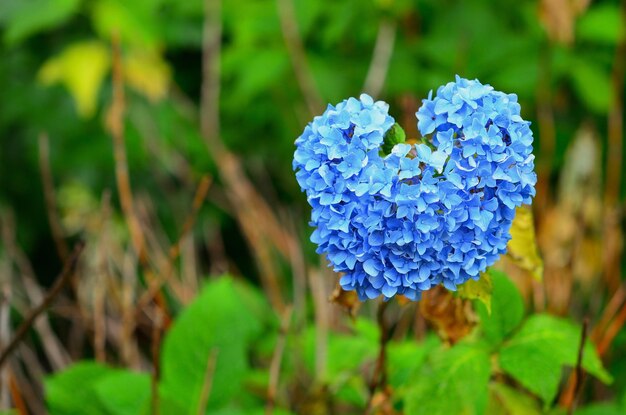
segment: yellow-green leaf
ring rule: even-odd
[[[75,102],[79,116],[86,117],[92,116],[95,111],[98,95],[102,82],[110,67],[110,56],[108,47],[100,41],[82,41],[68,45],[61,53],[45,62],[38,74],[39,81],[46,85],[61,83],[67,88]]]
[[[478,300],[484,304],[489,314],[491,313],[491,299],[493,288],[492,279],[489,273],[482,273],[479,280],[470,280],[458,286],[458,295],[462,298]]]
[[[537,245],[532,210],[527,206],[523,206],[516,209],[516,215],[511,227],[511,231],[512,238],[509,242],[507,247],[509,256],[517,266],[530,272],[532,276],[538,280],[542,280],[544,267],[542,258],[540,257]]]
[[[134,49],[129,52],[125,57],[123,61],[125,77],[127,84],[154,102],[164,98],[168,89],[171,73],[170,68],[160,55],[146,50]]]

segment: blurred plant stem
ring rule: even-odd
[[[397,26],[395,22],[388,18],[383,18],[380,23],[371,61],[364,84],[363,90],[375,98],[379,96],[383,88],[388,71],[395,44]]]
[[[317,114],[323,109],[323,102],[316,84],[306,53],[303,41],[298,28],[297,17],[294,9],[293,0],[276,0],[276,1],[283,37],[295,75],[297,81],[310,113],[313,115]]]
[[[391,338],[391,328],[385,318],[385,312],[389,305],[390,301],[386,300],[381,300],[377,309],[377,321],[379,329],[379,349],[372,376],[368,386],[369,392],[369,397],[366,407],[365,414],[372,414],[377,406],[376,397],[377,391],[383,394],[387,393],[386,387],[387,383],[387,345]],[[383,398],[383,403],[387,400]]]
[[[124,77],[122,63],[122,55],[119,35],[114,35],[112,39],[112,62],[113,96],[108,116],[108,126],[112,136],[115,164],[115,171],[119,197],[126,221],[130,232],[133,245],[136,254],[142,264],[146,262],[145,242],[141,227],[134,209],[134,199],[130,182],[124,135],[125,125],[124,118],[125,108],[124,85]]]
[[[61,261],[65,261],[70,252],[64,237],[63,228],[60,221],[59,216],[56,199],[56,195],[52,173],[50,166],[50,159],[49,138],[47,133],[43,132],[39,135],[39,160],[40,170],[44,193],[44,198],[46,205],[46,210],[51,231],[57,252]]]

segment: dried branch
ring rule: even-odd
[[[295,74],[296,79],[301,90],[309,110],[312,115],[317,114],[323,107],[322,99],[316,86],[314,77],[307,58],[303,41],[299,32],[297,24],[297,20],[292,0],[277,0],[277,7],[283,36]]]
[[[272,358],[269,371],[269,377],[267,397],[267,402],[265,410],[266,415],[271,415],[275,406],[277,392],[279,381],[281,364],[286,342],[286,338],[289,328],[289,326],[293,309],[291,306],[287,306],[282,316],[280,330],[275,349]]]
[[[150,302],[160,291],[164,283],[168,281],[173,270],[174,263],[180,254],[180,248],[181,242],[188,234],[192,229],[197,217],[199,211],[211,186],[212,180],[209,176],[203,176],[197,188],[193,201],[191,210],[185,220],[179,237],[175,244],[170,247],[168,260],[159,277],[152,281],[147,290],[140,297],[135,308],[135,315],[140,314]]]
[[[108,116],[108,126],[113,139],[113,146],[115,165],[115,171],[117,186],[123,213],[129,229],[134,249],[141,263],[145,258],[144,238],[141,230],[141,226],[134,210],[134,199],[130,182],[125,144],[124,125],[125,100],[124,91],[124,78],[122,64],[121,48],[118,36],[114,36],[112,40],[112,69],[113,99]]]
[[[114,35],[112,39],[112,66],[113,100],[107,118],[107,124],[112,136],[116,179],[122,209],[131,237],[133,248],[148,280],[156,279],[149,266],[146,249],[145,237],[134,207],[134,198],[131,187],[126,153],[124,131],[125,102],[124,89],[124,78],[122,64],[122,57],[119,36]],[[156,299],[159,306],[167,316],[167,302],[158,294]]]
[[[6,348],[0,354],[0,369],[14,350],[19,344],[35,321],[38,316],[46,310],[73,276],[80,256],[84,248],[84,242],[77,243],[72,253],[66,262],[60,274],[55,281],[53,285],[42,301],[37,307],[33,309],[18,328],[13,338]]]
[[[396,22],[385,17],[381,22],[379,28],[374,48],[371,62],[368,71],[364,85],[364,91],[376,98],[381,92],[385,82],[394,48],[396,36],[396,31],[397,27]]]
[[[15,239],[15,227],[14,220],[9,211],[3,217],[2,238],[6,251],[10,258],[16,265],[21,275],[19,279],[23,286],[24,291],[30,303],[33,307],[42,302],[44,297],[42,289],[37,282],[36,276],[31,264],[26,255],[17,245]],[[44,351],[51,365],[54,370],[61,370],[71,361],[67,351],[54,332],[51,327],[47,316],[43,315],[33,323],[34,328],[41,338]],[[27,306],[21,306],[16,304],[16,309],[20,312],[25,315]]]
[[[13,400],[23,398],[27,406],[30,410],[30,413],[25,406],[19,407],[20,403],[14,403],[17,409],[19,414],[43,414],[47,413],[43,399],[44,395],[41,383],[44,377],[43,372],[39,378],[34,378],[31,373],[31,379],[26,378],[18,361],[13,360],[10,365],[10,373],[9,382],[14,382],[16,387],[20,394],[13,396]],[[22,355],[23,345],[21,345],[19,353]],[[28,363],[25,362],[24,366],[29,370]],[[37,357],[32,358],[36,360]]]
[[[607,351],[614,339],[625,324],[626,322],[626,302],[622,307],[619,312],[608,326],[602,338],[598,341],[597,350],[599,355],[602,356]]]
[[[46,133],[39,134],[39,163],[46,207],[47,214],[52,236],[54,241],[57,252],[61,261],[65,261],[69,253],[69,249],[64,238],[63,228],[60,221],[56,202],[55,190],[50,166],[49,155],[49,139]]]
[[[14,377],[11,373],[9,379],[9,386],[13,402],[14,402],[17,411],[19,415],[28,415],[28,411],[25,403],[20,392],[20,390]]]

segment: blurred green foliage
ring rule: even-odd
[[[213,164],[200,139],[196,112],[188,104],[198,103],[201,85],[201,46],[204,7],[202,1],[143,0],[124,2],[119,0],[4,0],[0,5],[3,42],[0,46],[0,88],[8,99],[0,110],[0,134],[3,138],[0,166],[0,199],[6,204],[20,206],[21,238],[31,252],[48,241],[39,186],[36,137],[43,130],[51,136],[53,172],[61,184],[70,178],[81,181],[97,195],[113,183],[110,143],[102,126],[110,99],[110,75],[107,54],[112,33],[118,33],[123,42],[129,84],[138,93],[128,96],[127,137],[133,180],[143,188],[156,188],[158,180],[166,180],[176,162],[169,149],[185,158],[196,175],[211,169]],[[404,97],[424,98],[428,91],[452,79],[455,73],[474,78],[520,95],[525,118],[534,120],[542,93],[558,97],[555,113],[557,141],[553,167],[558,167],[570,137],[581,120],[598,121],[598,128],[605,129],[600,117],[608,111],[612,97],[610,75],[615,45],[621,32],[617,2],[601,1],[575,21],[575,41],[570,45],[550,41],[538,16],[538,1],[492,1],[375,0],[314,1],[294,0],[295,13],[322,102],[332,102],[361,93],[381,18],[398,22],[396,42],[382,95],[397,117]],[[281,200],[290,203],[298,192],[289,168],[293,141],[310,117],[303,102],[283,38],[274,0],[231,0],[223,4],[222,85],[221,102],[222,136],[231,149],[242,156],[253,177],[264,177]],[[163,151],[156,157],[148,151],[145,134],[155,128]],[[403,125],[410,137],[416,135],[415,125]],[[174,89],[166,100],[161,92]],[[540,135],[536,148],[542,148]]]

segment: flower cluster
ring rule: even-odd
[[[528,123],[520,118],[520,108],[515,95],[494,91],[492,87],[457,77],[456,82],[440,87],[434,99],[430,95],[417,113],[419,129],[423,136],[431,135],[431,144],[397,144],[387,156],[379,154],[385,135],[394,123],[384,102],[375,102],[367,95],[346,100],[334,107],[329,105],[323,115],[316,117],[297,140],[293,166],[299,183],[312,207],[311,224],[316,228],[310,239],[318,245],[318,253],[324,253],[335,271],[342,273],[340,284],[345,290],[356,290],[361,299],[402,294],[415,301],[422,292],[440,283],[452,290],[469,279],[475,279],[505,251],[510,235],[509,231],[516,207],[531,201],[537,176],[533,173],[532,136]]]

